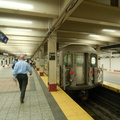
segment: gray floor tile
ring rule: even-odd
[[[31,120],[30,117],[20,117],[16,120]]]
[[[18,118],[18,112],[15,112],[7,114],[6,119],[4,120],[17,120]]]
[[[37,116],[33,116],[32,115],[31,120],[43,120],[43,117],[38,115]]]
[[[22,111],[24,112],[19,112],[19,118],[25,117],[26,119],[26,117],[30,117],[31,113],[30,115],[30,112],[26,112]]]
[[[2,114],[1,116],[0,114],[0,120],[5,120],[6,116],[6,114]]]
[[[20,91],[6,92],[4,92],[0,93],[0,120],[55,120],[54,116],[52,110],[51,112],[50,104],[46,98],[50,96],[45,96],[45,92],[42,90],[44,90],[40,83],[39,84],[38,78],[33,70],[33,76],[29,79],[33,82],[29,85],[32,86],[33,84],[33,87],[29,88],[31,89],[26,91],[25,100],[24,104],[21,104],[20,101]],[[11,74],[10,72],[9,77],[13,78],[12,77]],[[49,92],[46,94],[50,94]],[[11,70],[10,68],[9,71]]]

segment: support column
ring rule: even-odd
[[[40,58],[39,57],[39,51],[37,51],[36,54],[36,70],[39,71],[40,70],[39,67],[40,66],[39,63]]]
[[[5,56],[3,59],[3,67],[5,67]]]
[[[10,56],[10,64],[13,64],[13,56]]]
[[[57,39],[55,34],[54,36],[51,36],[48,41],[48,81],[49,91],[56,91],[57,90],[56,77],[56,64],[57,60],[56,51],[56,43]]]
[[[112,51],[111,54],[109,56],[109,71],[111,71],[111,61]]]
[[[100,51],[100,46],[97,46],[96,49],[98,57],[98,68],[100,68],[100,53],[101,49]]]
[[[42,46],[39,51],[40,61],[40,76],[44,76],[44,47]]]
[[[2,54],[1,56],[0,54],[0,66],[4,65],[3,64]]]
[[[10,57],[8,55],[7,60],[7,66],[9,66],[10,62]]]

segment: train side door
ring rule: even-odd
[[[85,62],[85,58],[84,53],[76,53],[75,58],[75,63],[76,65],[75,70],[76,68],[75,72],[76,70],[76,77],[75,75],[76,79],[75,77],[76,81],[76,85],[82,84],[86,84],[85,83],[84,77],[85,78],[84,74],[85,68],[84,70]]]
[[[64,55],[64,63],[62,67],[63,67],[63,89],[65,90],[68,85],[69,87],[70,83],[70,71],[73,66],[73,55],[71,54],[68,54]]]

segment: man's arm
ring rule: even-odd
[[[29,64],[27,66],[28,72],[29,70],[30,75],[32,75],[32,70]]]
[[[17,65],[15,65],[14,68],[13,72],[12,70],[13,78],[16,79],[17,75]]]

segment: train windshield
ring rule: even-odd
[[[66,54],[64,57],[64,61],[65,67],[72,67],[72,66],[73,60],[72,62],[73,58],[73,55],[71,54]]]
[[[95,54],[91,54],[90,57],[91,63],[91,67],[96,67],[97,65],[97,55]]]

